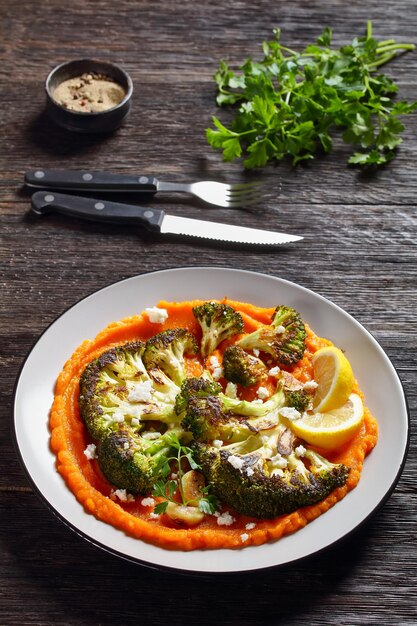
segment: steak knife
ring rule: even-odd
[[[140,206],[64,194],[47,191],[40,191],[33,194],[32,199],[32,210],[39,215],[55,212],[86,220],[123,224],[131,224],[144,227],[148,230],[163,234],[187,236],[226,242],[268,246],[275,246],[300,241],[303,237],[282,233],[208,221],[181,217],[167,214],[163,210],[152,208],[145,208]]]

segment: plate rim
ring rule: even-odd
[[[379,342],[369,330],[344,309],[319,293],[292,281],[280,277],[273,274],[237,268],[231,268],[220,266],[194,265],[192,266],[179,266],[158,270],[145,271],[108,283],[75,301],[52,320],[37,337],[28,350],[18,370],[13,389],[11,406],[12,418],[11,430],[13,443],[21,465],[28,479],[36,494],[46,506],[48,510],[68,528],[91,545],[131,563],[143,566],[153,570],[170,572],[188,576],[199,576],[203,577],[241,575],[281,568],[297,564],[323,553],[342,543],[362,529],[369,521],[385,504],[389,500],[401,477],[407,460],[410,444],[411,417],[408,400],[403,383],[392,361]],[[301,290],[321,300],[349,318],[351,322],[360,327],[377,346],[389,363],[399,385],[404,399],[406,420],[406,438],[401,461],[396,474],[384,495],[367,515],[349,531],[325,545],[303,555],[276,564],[262,565],[256,567],[232,570],[219,570],[191,569],[150,562],[139,557],[127,554],[105,544],[81,530],[58,510],[54,506],[43,493],[32,476],[24,458],[18,442],[16,412],[16,403],[19,384],[23,371],[31,355],[46,333],[65,315],[84,301],[115,286],[146,276],[182,271],[182,270],[207,271],[217,271],[233,273],[249,274],[253,276],[260,276],[278,281]],[[181,549],[173,552],[182,553]]]

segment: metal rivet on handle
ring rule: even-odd
[[[34,177],[39,179],[44,177],[45,176],[45,172],[40,170],[34,172]]]
[[[147,218],[152,218],[154,216],[154,212],[151,210],[147,210],[144,212],[144,216]]]
[[[55,200],[55,196],[52,195],[52,194],[48,194],[44,196],[44,201],[49,202],[53,202]]]
[[[144,176],[140,176],[138,180],[140,184],[147,184],[148,182],[148,177]]]
[[[85,181],[91,181],[93,177],[92,174],[88,173],[84,173],[82,176],[82,179]]]
[[[98,210],[103,210],[105,208],[105,204],[101,202],[97,202],[94,206],[95,209]]]

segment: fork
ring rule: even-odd
[[[260,184],[256,182],[229,184],[212,181],[202,181],[190,183],[179,183],[163,182],[152,176],[144,175],[128,175],[103,172],[85,171],[36,169],[25,173],[25,184],[30,187],[41,189],[121,193],[136,192],[154,194],[161,192],[170,192],[191,194],[209,204],[229,208],[241,208],[255,204],[260,201]]]

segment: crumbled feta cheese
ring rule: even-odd
[[[285,331],[286,330],[284,326],[282,325],[278,325],[276,328],[276,332],[280,334],[283,334]]]
[[[246,475],[249,477],[250,477],[254,474],[254,470],[250,467],[248,467],[245,471]]]
[[[277,454],[272,460],[273,466],[276,468],[281,469],[285,469],[288,465],[288,461],[283,457],[279,454]]]
[[[241,539],[243,543],[247,541],[249,539],[249,535],[246,533],[242,533],[241,535]]]
[[[301,413],[299,411],[292,407],[283,407],[278,411],[281,416],[286,418],[292,421],[292,420],[296,420],[300,418],[301,417]]]
[[[154,391],[152,384],[150,380],[145,380],[145,381],[137,383],[131,388],[129,392],[128,397],[129,402],[151,402]]]
[[[279,376],[281,371],[279,367],[280,366],[276,366],[272,368],[271,368],[268,373],[271,376],[275,377]]]
[[[252,404],[263,404],[263,400],[259,399],[256,399],[252,401]]]
[[[134,496],[128,493],[127,493],[126,489],[115,489],[117,490],[113,490],[109,497],[114,500],[116,498],[123,502],[129,502],[134,501]]]
[[[176,473],[171,473],[170,477],[172,481],[173,480],[176,480],[178,478],[178,474]]]
[[[318,384],[316,381],[312,380],[309,381],[308,381],[303,384],[303,389],[307,391],[313,390],[317,389],[318,385]]]
[[[271,458],[273,454],[273,453],[272,449],[268,447],[264,447],[263,453],[264,452],[266,458]]]
[[[155,502],[154,498],[150,497],[145,497],[147,498],[143,498],[141,501],[142,506],[149,507],[153,507],[155,503]]]
[[[159,514],[152,511],[150,514],[149,513],[151,519],[157,519],[161,516]]]
[[[254,356],[259,357],[260,353],[260,350],[255,348],[251,351],[253,352]]]
[[[117,410],[113,412],[112,420],[113,422],[120,423],[124,422],[124,415],[121,410]]]
[[[271,395],[270,394],[269,390],[265,387],[260,386],[257,391],[257,394],[258,398],[262,399],[262,400],[267,398]]]
[[[218,439],[214,439],[212,443],[214,447],[219,448],[221,448],[223,445],[223,441]]]
[[[209,359],[209,364],[212,369],[214,369],[220,367],[220,363],[217,357],[218,356],[212,355]]]
[[[225,391],[225,395],[231,398],[236,399],[237,397],[237,386],[236,384],[232,382],[228,382]]]
[[[220,515],[216,516],[217,518],[217,524],[221,526],[223,525],[225,526],[229,526],[233,524],[236,520],[229,512],[225,512]]]
[[[88,460],[92,460],[97,458],[96,449],[96,445],[92,443],[88,445],[84,451],[84,454]]]
[[[294,450],[297,457],[301,457],[305,455],[306,451],[306,448],[302,445],[300,445],[296,447],[295,450]]]
[[[223,375],[223,368],[221,367],[217,367],[213,370],[212,375],[213,379],[216,381],[218,381]]]
[[[128,442],[124,442],[123,447],[124,450],[128,450],[129,448],[129,442],[127,441]]]
[[[228,462],[236,469],[241,470],[244,464],[244,459],[234,455],[230,455],[227,459]]]
[[[140,423],[138,418],[135,417],[131,419],[131,425],[134,426],[138,426],[139,424]]]
[[[248,523],[247,523],[245,527],[247,531],[248,530],[251,530],[255,528],[256,527],[256,523],[252,522]]]
[[[162,309],[157,307],[150,307],[145,309],[145,313],[147,314],[148,318],[151,323],[160,324],[164,323],[168,317],[168,313],[166,309]]]

